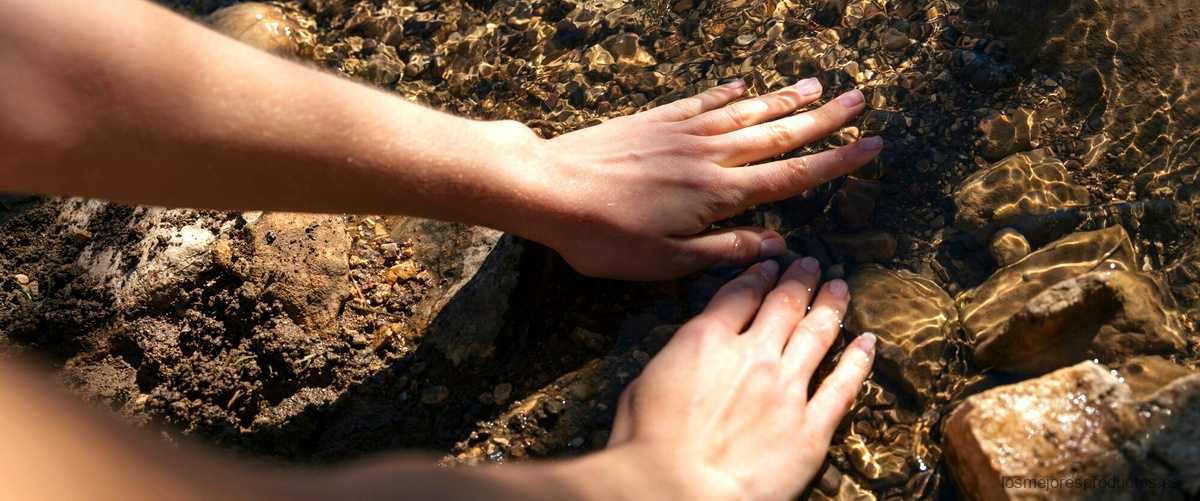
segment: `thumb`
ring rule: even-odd
[[[686,268],[685,273],[720,265],[730,265],[734,266],[747,265],[782,254],[786,251],[786,242],[777,232],[753,227],[735,227],[677,239],[678,251],[676,255],[680,256],[680,266]]]

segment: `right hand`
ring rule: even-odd
[[[730,217],[754,205],[785,199],[848,173],[873,160],[883,146],[880,137],[868,137],[850,145],[811,155],[748,166],[744,165],[783,154],[834,133],[865,108],[863,94],[855,89],[813,110],[796,115],[792,112],[819,99],[822,88],[815,78],[763,96],[737,101],[746,89],[744,84],[727,84],[663,106],[535,143],[533,165],[543,166],[542,181],[532,196],[549,205],[539,213],[541,234],[533,237],[558,250],[575,269],[588,275],[628,279],[669,279],[718,264],[746,265],[784,252],[784,239],[773,231],[749,227],[709,231],[711,223]]]

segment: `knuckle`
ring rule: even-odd
[[[687,325],[689,335],[702,341],[707,341],[727,333],[729,329],[724,322],[712,315],[700,315]]]
[[[749,118],[744,111],[742,106],[735,105],[723,107],[723,109],[729,122],[737,128],[745,128],[749,123]]]
[[[800,185],[808,187],[812,184],[812,172],[808,158],[803,156],[789,158],[783,161],[783,171],[789,185]]]
[[[793,135],[789,127],[778,121],[767,124],[764,133],[765,133],[768,144],[777,149],[791,149]]]

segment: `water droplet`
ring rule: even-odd
[[[810,306],[806,306],[806,311],[811,311],[812,307]]]

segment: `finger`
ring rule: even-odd
[[[784,367],[798,379],[807,384],[816,368],[840,331],[842,319],[849,301],[849,295],[847,284],[839,278],[826,283],[821,289],[809,312],[797,325],[786,342],[783,356]]]
[[[719,322],[734,333],[740,333],[756,313],[763,297],[774,283],[779,270],[778,264],[773,261],[764,261],[751,267],[720,289],[697,319],[705,319]]]
[[[632,435],[632,427],[631,388],[628,388],[620,394],[612,428],[608,442],[609,447],[626,442]]]
[[[818,261],[810,256],[794,262],[783,275],[778,284],[767,296],[747,335],[757,337],[754,341],[770,353],[781,353],[788,338],[805,315],[819,280],[820,270]]]
[[[864,110],[863,94],[856,89],[844,94],[815,110],[736,130],[711,138],[715,150],[724,152],[717,162],[729,166],[746,164],[786,153],[825,137],[842,128],[846,122]]]
[[[707,90],[699,94],[672,102],[640,113],[634,116],[654,121],[671,122],[683,121],[710,110],[717,109],[738,98],[746,91],[747,87],[745,81],[739,79]]]
[[[765,95],[727,105],[721,108],[706,112],[688,120],[688,127],[691,132],[702,135],[713,135],[722,134],[758,124],[790,114],[799,108],[815,101],[820,97],[822,89],[820,82],[813,77],[799,81],[795,84]]]
[[[726,170],[742,194],[742,206],[744,207],[786,199],[799,194],[808,189],[815,187],[852,172],[873,160],[882,149],[882,138],[869,137],[852,144],[810,155],[785,159],[763,164]]]
[[[677,263],[684,273],[721,265],[748,265],[783,253],[786,249],[786,243],[777,232],[750,227],[734,227],[676,239],[676,248]]]
[[[822,383],[814,395],[806,409],[806,422],[811,424],[823,443],[827,443],[831,438],[839,423],[849,409],[872,367],[875,350],[875,336],[869,333],[865,333],[853,341],[843,353],[839,362],[835,369]]]

